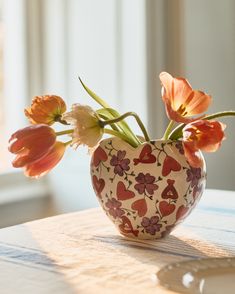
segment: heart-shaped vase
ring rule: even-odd
[[[116,137],[106,139],[100,142],[99,146],[94,150],[91,161],[91,175],[93,187],[98,198],[100,204],[108,216],[122,234],[129,237],[143,239],[153,239],[160,238],[166,235],[190,213],[199,200],[204,190],[206,181],[206,173],[205,162],[201,154],[203,164],[203,168],[194,168],[190,166],[185,157],[181,141],[168,141],[158,140],[145,143],[135,148]]]

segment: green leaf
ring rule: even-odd
[[[107,113],[111,114],[112,115],[110,119],[115,118],[120,116],[120,115],[117,111],[113,109],[101,98],[90,89],[84,84],[80,77],[79,78],[79,79],[83,87],[86,91],[91,97],[92,98],[106,110],[103,111],[103,115],[107,115]],[[126,136],[133,142],[133,146],[138,146],[140,143],[140,141],[134,133],[133,133],[128,125],[125,121],[122,121],[114,124],[119,127]]]
[[[103,108],[96,110],[96,112],[100,117],[101,115],[105,117],[105,118],[103,119],[108,120],[118,117],[119,116],[115,116],[110,112],[110,108]]]
[[[79,76],[79,79],[83,87],[90,96],[99,104],[103,107],[105,108],[109,108],[110,106],[101,98],[86,86],[83,82]]]

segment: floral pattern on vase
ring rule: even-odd
[[[144,143],[135,149],[123,141],[117,138],[110,138],[102,141],[93,153],[91,163],[91,176],[93,187],[100,204],[108,216],[122,234],[128,237],[143,239],[155,239],[163,237],[170,233],[173,228],[187,217],[200,199],[205,187],[206,179],[206,171],[204,159],[202,168],[194,168],[190,166],[185,157],[182,146],[180,141],[164,141],[158,140]]]

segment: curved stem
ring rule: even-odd
[[[107,120],[108,119],[107,116],[106,116],[102,114],[98,113],[98,116],[104,120]],[[120,131],[116,125],[114,124],[109,125],[116,131]],[[101,122],[101,125],[103,125],[103,122]],[[97,114],[97,111],[96,112]]]
[[[203,120],[209,120],[221,117],[231,116],[235,116],[235,111],[222,111],[224,112],[220,112],[210,115],[204,117]]]
[[[185,124],[181,124],[177,126],[169,135],[169,139],[172,140],[176,140],[182,136],[182,129],[184,128]]]
[[[149,142],[150,140],[150,138],[146,129],[143,123],[140,118],[136,113],[132,113],[132,115],[136,120],[145,138],[145,140]]]
[[[71,140],[69,141],[68,141],[64,143],[65,145],[66,146],[72,143],[72,140]]]
[[[171,120],[168,125],[166,130],[163,136],[163,139],[166,140],[167,140],[172,129],[174,124],[174,122],[175,121]]]
[[[58,122],[64,125],[70,125],[70,124],[66,122],[66,121],[62,119],[62,115],[59,115],[55,117],[54,120],[56,122]]]
[[[56,136],[61,136],[62,135],[69,134],[73,133],[74,129],[69,129],[71,130],[59,131],[61,132],[56,132]]]
[[[116,118],[109,120],[103,121],[101,122],[103,126],[108,125],[119,122],[119,121],[123,120],[129,116],[133,116],[136,120],[144,136],[146,141],[150,141],[150,138],[144,125],[139,117],[136,113],[132,112],[128,112]]]
[[[132,140],[131,142],[130,140],[127,136],[117,131],[109,129],[104,128],[104,133],[112,135],[116,137],[118,137],[123,140],[130,144],[131,146],[136,147],[139,145],[137,144],[133,144]]]
[[[235,111],[222,111],[224,112],[220,112],[205,116],[205,117],[201,119],[205,120],[210,120],[215,119],[221,117],[235,116]],[[182,129],[184,128],[185,124],[181,124],[175,128],[171,133],[169,136],[169,139],[174,140],[175,140],[179,139],[182,135]]]

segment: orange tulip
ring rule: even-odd
[[[25,174],[26,176],[38,178],[46,174],[53,168],[56,166],[63,156],[66,148],[65,144],[61,142],[56,142],[54,145],[47,154],[38,160],[25,166]]]
[[[202,166],[202,164],[199,150],[207,152],[215,152],[220,147],[221,143],[224,138],[224,130],[226,126],[220,122],[216,121],[202,120],[198,120],[193,122],[186,125],[183,129],[183,138],[182,138],[185,155],[190,165],[194,167],[198,167]]]
[[[206,111],[211,102],[211,97],[203,92],[199,91],[193,90],[187,80],[182,78],[173,78],[170,74],[166,72],[162,72],[159,76],[162,84],[162,98],[165,104],[166,112],[169,118],[170,119],[177,122],[187,123],[199,118],[200,117],[195,118],[194,116],[202,113]]]
[[[58,96],[52,95],[47,95],[43,96],[36,96],[33,100],[30,108],[25,109],[25,114],[28,118],[31,124],[39,124],[43,123],[44,124],[51,125],[61,117],[62,115],[66,110],[66,105],[62,98]]]

